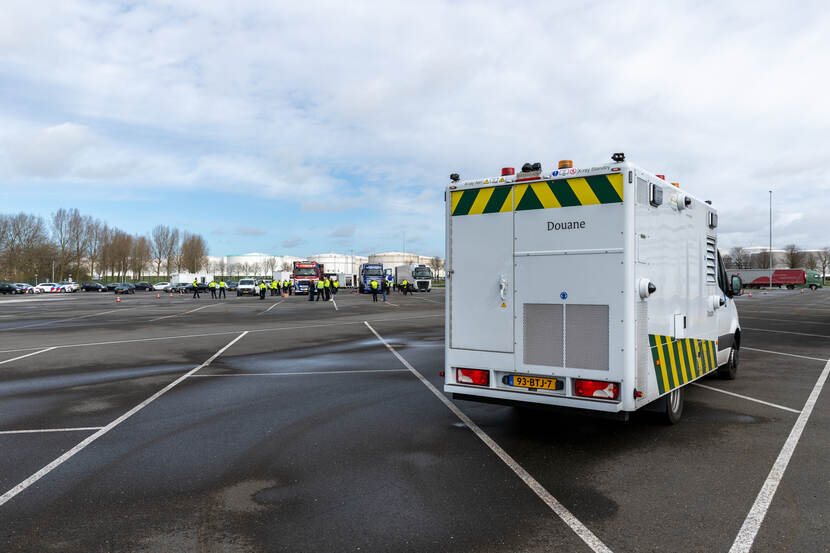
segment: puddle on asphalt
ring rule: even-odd
[[[97,370],[79,373],[69,373],[51,376],[44,376],[3,381],[0,387],[0,397],[7,397],[24,394],[37,393],[59,389],[65,389],[111,382],[116,382],[151,376],[179,373],[184,373],[193,366],[189,365],[159,365],[161,366],[133,367],[119,369]]]

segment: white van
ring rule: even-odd
[[[741,291],[740,277],[728,279],[717,250],[717,214],[711,205],[663,179],[624,160],[624,154],[614,154],[612,163],[578,170],[565,160],[557,170],[543,174],[539,165],[526,164],[520,174],[506,167],[498,177],[461,182],[454,174],[446,195],[447,292],[444,390],[458,399],[525,405],[538,404],[602,412],[627,418],[627,414],[647,405],[663,411],[671,423],[678,421],[683,410],[684,386],[713,371],[730,380],[736,374],[741,333],[733,296]]]

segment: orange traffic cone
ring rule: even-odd
[[[748,297],[752,298],[750,297],[752,297],[752,292],[750,292],[748,293]]]
[[[160,299],[160,293],[157,293],[157,299]]]
[[[183,296],[183,293],[181,289],[180,292],[180,296]]]
[[[120,296],[116,295],[116,303],[120,303],[121,301]]]
[[[173,294],[171,290],[169,297],[172,298],[173,298]]]

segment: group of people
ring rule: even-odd
[[[226,298],[226,294],[227,284],[223,279],[218,282],[212,281],[207,285],[213,299],[222,298]],[[200,298],[199,283],[195,278],[192,284],[193,290],[193,298]]]
[[[317,280],[316,283],[310,281],[309,286],[309,301],[315,301],[315,295],[316,297],[316,301],[329,301],[336,295],[340,285],[339,281],[327,278]]]
[[[378,293],[381,293],[383,302],[387,302],[387,294],[391,294],[392,290],[395,289],[395,285],[393,281],[388,281],[384,279],[379,282],[373,279],[370,284],[370,288],[374,302],[378,301],[377,297]],[[412,288],[407,280],[405,278],[397,287],[398,291],[404,295],[408,293],[412,296]]]

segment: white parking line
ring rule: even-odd
[[[277,302],[265,310],[257,314],[258,316],[268,312],[274,308],[282,303],[283,303],[284,300]]]
[[[826,326],[830,326],[830,323],[822,322],[813,322],[804,320],[784,319],[764,317],[741,315],[740,318],[745,319],[782,322],[794,323],[816,325]]]
[[[828,360],[775,462],[730,549],[730,553],[748,553],[751,549],[755,539],[789,463],[796,447],[830,372],[830,360]]]
[[[262,376],[293,376],[316,375],[348,374],[361,373],[375,373],[398,372],[408,372],[408,369],[368,369],[364,370],[323,371],[292,372],[272,373],[245,373],[223,374],[194,374],[191,378],[233,377]]]
[[[795,413],[801,413],[801,411],[769,402],[750,397],[705,385],[696,382],[692,385],[702,388],[718,392],[750,401],[762,404]]]
[[[207,305],[187,311],[170,315],[163,316],[151,319],[147,322],[152,322],[160,320],[179,316],[184,315],[198,311],[219,304],[211,304]]]
[[[0,365],[12,362],[21,359],[42,353],[55,349],[55,347],[49,347],[44,349],[27,354],[16,357],[2,361],[0,361]]]
[[[337,312],[338,308],[335,300],[333,296],[332,296],[331,300],[334,307]]]
[[[824,362],[827,360],[825,359],[795,354],[774,351],[743,346],[741,349],[760,352],[773,354],[793,357],[819,361]]]
[[[205,361],[163,388],[142,402],[80,442],[72,448],[0,496],[0,507],[66,461],[85,448],[90,444],[138,412],[199,370],[210,365],[213,361],[249,332],[244,331]]]
[[[564,522],[595,552],[611,553],[610,549],[589,529],[582,523],[555,498],[502,448],[441,392],[436,389],[427,379],[401,356],[368,322],[364,320],[364,323],[380,342],[414,375],[481,440],[544,502],[549,506],[560,519]]]
[[[790,331],[776,330],[748,327],[742,327],[742,329],[760,331],[774,333],[778,333],[796,335],[809,337],[830,338],[830,335],[823,335],[807,333],[794,332]]]
[[[49,346],[56,349],[120,344],[193,338],[236,334],[242,330],[227,331],[182,335],[164,336],[145,338],[69,344],[62,344]],[[342,321],[340,322],[294,326],[274,327],[259,329],[250,329],[246,331],[252,333],[283,331],[345,325],[364,324],[364,321]],[[440,317],[446,316],[442,313],[440,314],[423,315],[404,317],[371,319],[372,322],[408,321],[418,319]],[[39,348],[23,348],[0,350],[0,353],[11,353],[34,350]]]
[[[61,432],[90,431],[99,430],[103,427],[77,427],[75,428],[62,428],[40,429],[14,430],[4,431],[0,431],[0,435],[23,434],[40,433]]]

